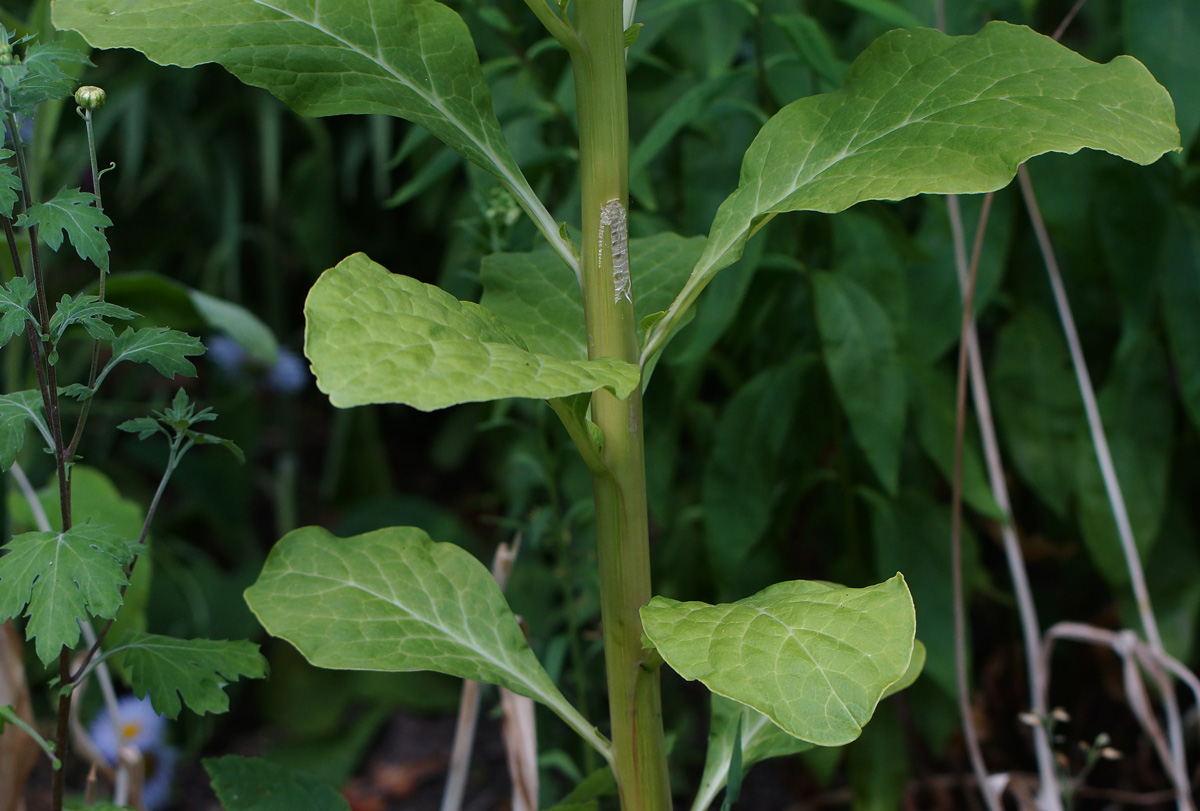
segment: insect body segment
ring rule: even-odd
[[[598,241],[601,264],[603,260],[604,230],[608,227],[613,270],[614,294],[614,301],[619,302],[622,297],[632,303],[630,270],[628,252],[628,229],[626,212],[619,199],[612,199],[601,208]]]

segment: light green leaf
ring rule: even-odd
[[[535,657],[490,572],[464,549],[448,543],[434,543],[424,531],[410,527],[389,528],[341,540],[322,528],[307,527],[289,533],[273,547],[259,580],[246,591],[246,600],[267,631],[294,644],[308,660],[319,667],[387,671],[432,670],[463,678],[497,684],[547,705],[606,755],[608,746],[565,699]]]
[[[727,781],[739,720],[741,724],[742,771],[746,772],[759,761],[801,752],[812,748],[813,744],[799,739],[786,732],[761,713],[749,707],[715,693],[711,695],[712,709],[705,764],[698,791],[691,811],[705,811]]]
[[[416,122],[478,165],[498,176],[515,194],[565,260],[569,254],[565,242],[556,238],[556,226],[518,169],[493,112],[490,95],[469,30],[457,12],[434,0],[301,0],[141,0],[74,0],[53,5],[53,18],[56,28],[77,30],[96,48],[133,47],[157,63],[188,67],[216,61],[246,84],[266,89],[302,115],[388,114]]]
[[[112,225],[111,220],[96,206],[96,195],[76,189],[63,189],[51,200],[45,203],[35,203],[15,221],[15,225],[22,227],[37,225],[42,239],[53,250],[58,251],[65,234],[81,259],[90,261],[103,271],[107,271],[109,266],[109,246],[102,229]]]
[[[838,212],[866,199],[899,200],[918,194],[981,193],[1006,186],[1022,162],[1045,152],[1073,153],[1085,148],[1103,150],[1144,165],[1180,146],[1170,97],[1138,61],[1123,56],[1099,65],[1026,28],[993,21],[975,36],[951,37],[929,29],[897,30],[880,37],[852,65],[843,88],[834,93],[802,99],[785,107],[764,126],[744,158],[739,187],[718,209],[705,252],[667,318],[654,329],[643,351],[644,359],[659,352],[684,312],[715,273],[738,259],[748,238],[776,213],[797,210]]]
[[[0,557],[0,621],[17,617],[28,604],[26,639],[36,639],[36,653],[44,665],[56,660],[62,647],[72,648],[78,643],[80,632],[78,621],[94,616],[112,619],[122,603],[121,587],[128,583],[125,570],[134,557],[138,544],[113,533],[110,528],[87,524],[73,526],[68,532],[30,532],[16,536],[4,548],[8,552]]]
[[[4,346],[15,336],[25,331],[27,321],[33,321],[36,326],[37,320],[29,306],[36,292],[36,288],[32,281],[26,277],[16,277],[0,286],[0,346]]]
[[[490,310],[520,337],[530,351],[569,360],[581,360],[587,357],[586,333],[582,297],[579,286],[554,255],[544,250],[528,253],[502,253],[485,256],[481,269],[481,280],[484,291],[479,304]],[[665,232],[651,237],[630,239],[629,247],[635,315],[638,320],[666,308],[703,249],[704,239],[697,237],[686,239],[676,234]]]
[[[211,779],[213,788],[223,808],[229,811],[344,811],[349,811],[349,804],[338,790],[307,775],[263,759],[227,755],[219,758],[204,758],[203,764]]]
[[[184,704],[196,714],[221,713],[228,711],[228,698],[223,687],[244,677],[261,678],[266,677],[266,661],[255,644],[249,642],[200,639],[185,640],[163,635],[132,632],[122,637],[110,653],[121,655],[121,660],[136,695],[143,698],[148,694],[155,711],[171,718],[177,718]]]
[[[658,596],[640,610],[645,633],[666,662],[685,679],[702,681],[710,690],[758,710],[791,735],[822,746],[838,746],[857,738],[886,689],[904,676],[913,653],[915,624],[914,605],[902,575],[898,574],[886,582],[858,590],[814,582],[794,581],[777,584],[737,603],[713,605],[696,602],[683,603]]]
[[[94,388],[98,388],[101,382],[118,363],[124,361],[148,363],[164,376],[172,378],[176,375],[195,376],[197,370],[186,357],[204,354],[205,348],[199,339],[180,331],[159,327],[151,327],[140,329],[127,328],[113,343],[111,359],[98,377]]]
[[[307,323],[305,351],[316,374],[319,386],[339,408],[371,403],[402,403],[427,411],[460,403],[513,397],[555,398],[607,388],[625,398],[640,381],[637,366],[615,359],[575,360],[529,351],[523,340],[485,306],[459,300],[438,288],[388,271],[361,253],[350,256],[322,276],[310,291],[305,309]]]
[[[819,272],[811,274],[818,330],[821,336],[822,350],[834,389],[848,419],[853,437],[888,493],[896,493],[906,410],[907,395],[902,365],[898,356],[892,328],[886,313],[873,297],[843,274]]]
[[[42,397],[38,390],[28,390],[7,395],[0,396],[0,470],[7,471],[13,464],[24,443],[27,426],[31,422],[38,427],[47,443],[47,447],[54,445],[44,419]]]

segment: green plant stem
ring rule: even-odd
[[[613,763],[623,811],[662,811],[671,808],[657,668],[645,667],[639,610],[651,597],[645,474],[640,388],[623,401],[603,388],[592,396],[592,418],[605,437],[601,454],[607,473],[596,474],[594,484],[602,615],[612,732]],[[628,130],[622,6],[619,0],[579,0],[575,21],[582,49],[572,51],[579,119],[584,247],[581,261],[590,358],[611,357],[637,363],[638,352],[633,305],[623,296],[615,295],[611,251],[600,238],[601,209],[611,200],[626,204],[628,184]]]

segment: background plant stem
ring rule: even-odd
[[[615,771],[624,811],[671,808],[657,668],[644,668],[639,610],[651,597],[641,396],[639,389],[622,401],[603,388],[592,398],[592,418],[604,433],[603,461],[608,473],[595,475],[594,484],[602,615]],[[583,0],[577,5],[575,23],[582,47],[573,52],[579,118],[584,246],[581,259],[590,358],[613,357],[638,363],[638,348],[632,303],[614,294],[611,252],[598,240],[601,208],[614,198],[626,206],[628,182],[628,129],[622,7],[616,0]]]

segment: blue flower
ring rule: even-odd
[[[118,700],[118,724],[114,727],[106,707],[100,711],[89,726],[88,732],[97,749],[110,765],[116,766],[118,750],[121,746],[130,746],[142,753],[145,769],[145,780],[142,790],[143,806],[150,811],[163,807],[169,799],[177,752],[165,742],[167,719],[155,712],[148,697],[143,700],[128,694]]]
[[[218,333],[207,340],[207,357],[222,373],[226,378],[234,382],[241,382],[248,374],[260,380],[267,390],[281,394],[296,394],[307,386],[311,376],[303,359],[294,352],[284,347],[279,347],[274,365],[268,368],[253,359],[247,351],[230,336]]]

